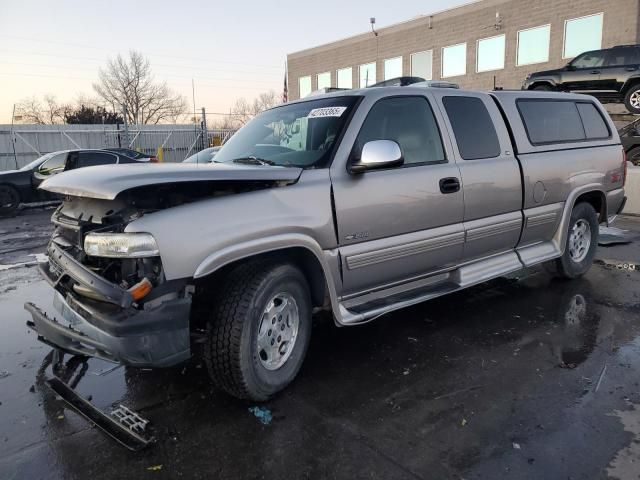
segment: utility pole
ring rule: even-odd
[[[16,141],[15,135],[13,129],[15,117],[15,105],[14,103],[13,108],[11,126],[11,137],[13,149],[15,166],[17,171],[19,169],[15,145]]]
[[[205,107],[202,107],[202,119],[201,124],[203,139],[203,149],[209,147],[208,136],[206,118],[206,116]]]

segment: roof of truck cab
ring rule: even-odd
[[[392,95],[401,92],[406,92],[421,93],[425,91],[438,91],[461,92],[467,92],[486,95],[489,92],[446,87],[428,86],[417,86],[410,85],[406,86],[394,86],[370,87],[355,89],[348,89],[317,94],[315,95],[310,95],[300,99],[290,101],[284,105],[307,102],[319,99],[358,96],[371,96],[380,97],[386,94]]]

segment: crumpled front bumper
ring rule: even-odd
[[[192,301],[188,296],[168,295],[164,301],[149,302],[149,308],[137,308],[133,305],[127,290],[109,282],[86,268],[63,250],[52,243],[48,251],[50,261],[39,266],[44,277],[55,289],[54,308],[60,317],[52,318],[33,303],[25,303],[25,309],[32,315],[32,320],[26,324],[37,332],[39,340],[70,353],[94,357],[138,367],[168,367],[182,362],[191,357],[189,319]],[[107,301],[91,300],[68,290],[63,286],[66,279],[83,286],[92,288]]]

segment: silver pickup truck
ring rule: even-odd
[[[130,165],[85,168],[59,175],[44,182],[43,189],[65,197],[51,219],[56,226],[41,273],[55,290],[54,306],[59,315],[54,319],[32,303],[25,304],[39,338],[62,351],[142,367],[170,366],[202,354],[214,383],[235,397],[265,400],[288,385],[300,369],[310,341],[313,309],[329,308],[338,326],[358,325],[395,310],[474,285],[543,262],[561,276],[574,279],[590,269],[597,244],[599,223],[607,223],[624,207],[625,157],[616,129],[599,103],[591,97],[571,94],[511,91],[482,92],[412,86],[375,88],[329,93],[282,105],[262,113],[233,136],[209,165]]]

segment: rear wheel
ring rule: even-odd
[[[555,260],[555,268],[556,272],[560,277],[572,279],[577,278],[585,274],[590,268],[594,259],[598,242],[599,227],[598,223],[597,214],[593,206],[587,203],[579,203],[574,208],[571,215],[564,253],[559,259]]]
[[[550,85],[545,84],[541,84],[532,88],[532,90],[541,91],[551,91],[552,89]]]
[[[17,210],[20,203],[20,197],[19,193],[16,188],[10,185],[0,185],[0,215],[5,216],[13,215]]]
[[[636,114],[640,114],[640,84],[637,84],[629,89],[626,94],[624,100],[625,106],[630,113]]]
[[[212,317],[208,323],[204,356],[211,378],[217,386],[235,397],[257,401],[264,401],[283,389],[295,378],[302,364],[310,340],[312,303],[305,277],[298,268],[290,264],[279,264],[261,261],[242,264],[225,277],[225,286],[217,297]]]

